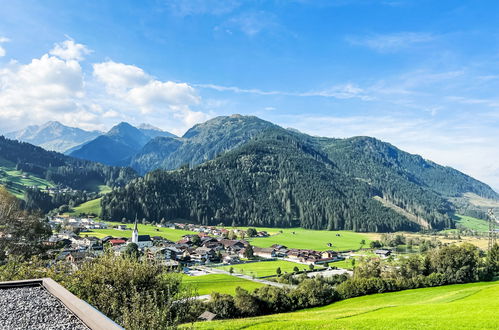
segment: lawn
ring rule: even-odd
[[[264,284],[259,283],[225,274],[208,274],[210,275],[194,276],[189,276],[185,275],[182,279],[183,283],[190,285],[196,290],[198,295],[205,295],[210,294],[214,291],[225,294],[235,294],[236,287],[241,287],[249,291],[251,291],[256,288],[263,286]]]
[[[297,267],[301,270],[305,269],[309,269],[307,265],[300,264],[288,261],[280,260],[276,261],[265,261],[227,266],[222,266],[217,268],[229,271],[231,267],[233,268],[235,273],[238,273],[251,276],[258,277],[262,277],[276,275],[276,269],[280,266],[282,273],[289,272],[293,272],[294,267]]]
[[[73,216],[77,216],[81,213],[90,214],[90,213],[99,215],[100,217],[101,211],[101,206],[100,204],[101,198],[96,198],[98,199],[91,200],[81,204],[80,205],[73,208],[71,212],[67,213]]]
[[[176,241],[181,240],[182,236],[196,233],[189,231],[165,228],[159,228],[153,225],[148,225],[138,224],[139,235],[160,236],[172,241]],[[96,229],[89,232],[80,233],[83,235],[94,236],[101,238],[106,236],[121,237],[131,237],[132,230],[101,229],[100,229]],[[107,222],[110,226],[114,225],[123,224],[117,222]],[[126,224],[128,228],[132,229],[134,224]]]
[[[250,239],[251,244],[258,247],[269,247],[274,244],[284,245],[290,248],[307,249],[311,249],[320,251],[332,249],[336,251],[355,250],[359,249],[361,240],[365,240],[365,247],[368,247],[370,242],[369,236],[361,233],[357,233],[349,231],[328,231],[312,230],[300,228],[288,228],[284,229],[276,228],[255,228],[259,231],[266,231],[274,235],[267,237]],[[328,247],[328,243],[332,243],[332,247]]]
[[[317,329],[321,328],[350,329],[499,329],[499,321],[497,314],[499,307],[499,282],[482,282],[476,283],[444,286],[440,287],[409,290],[398,292],[377,294],[349,299],[323,307],[310,309],[291,313],[272,315],[247,319],[205,322],[193,324],[195,329]]]
[[[473,217],[456,214],[456,228],[457,228],[461,227],[480,232],[487,232],[488,230],[488,223],[486,220],[478,219]]]

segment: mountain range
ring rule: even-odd
[[[30,143],[41,147],[48,150],[63,152],[71,148],[91,140],[103,133],[96,131],[88,131],[77,128],[66,126],[56,121],[50,121],[42,125],[32,125],[18,131],[9,132],[4,135],[7,138]]]
[[[468,193],[495,200],[499,199],[498,194],[485,184],[449,167],[445,167],[403,151],[388,143],[369,137],[342,139],[314,137],[292,130],[285,129],[256,117],[234,115],[227,117],[218,117],[193,127],[180,138],[157,138],[150,141],[132,160],[133,167],[149,174],[133,181],[124,188],[117,189],[102,199],[103,215],[109,218],[133,218],[136,214],[149,219],[180,219],[208,224],[275,226],[299,226],[316,229],[347,229],[363,231],[384,231],[452,228],[457,205],[452,202]],[[468,203],[464,208],[473,207]],[[149,172],[156,168],[164,169]]]
[[[498,201],[499,195],[487,185],[449,167],[445,167],[403,151],[388,143],[369,137],[358,137],[339,139],[310,136],[291,129],[286,129],[253,116],[234,115],[215,118],[194,126],[181,137],[147,126],[134,127],[126,123],[120,123],[104,134],[75,148],[70,152],[71,156],[112,165],[131,166],[144,176],[138,177],[127,171],[120,174],[117,187],[103,197],[101,203],[103,217],[107,219],[134,219],[136,215],[156,222],[162,219],[190,221],[206,224],[269,226],[298,226],[315,229],[345,229],[363,231],[422,230],[452,228],[454,224],[453,215],[457,212],[478,211],[469,196]],[[70,183],[76,180],[71,165],[81,166],[75,158],[67,157],[56,178],[63,183],[66,171],[71,177]],[[32,152],[18,165],[27,171],[37,166],[37,156]],[[14,162],[14,142],[4,139],[4,144],[9,144]],[[118,179],[114,174],[103,179],[114,181]],[[87,161],[86,167],[94,168],[96,163]],[[110,172],[112,168],[101,167],[99,171]]]

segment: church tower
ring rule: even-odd
[[[136,243],[137,245],[138,241],[138,231],[137,220],[135,220],[134,228],[132,234],[132,243]]]

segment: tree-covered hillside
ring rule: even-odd
[[[351,229],[361,231],[380,231],[453,228],[455,207],[448,198],[470,192],[489,198],[498,198],[497,194],[488,186],[454,169],[441,166],[400,150],[387,143],[368,137],[345,139],[320,138],[281,128],[255,117],[233,116],[218,118],[196,126],[180,138],[157,138],[141,156],[140,164],[152,166],[163,158],[167,168],[183,168],[175,171],[155,171],[117,191],[103,199],[103,215],[108,218],[132,220],[136,215],[158,221],[163,218],[170,220],[181,219],[208,224],[227,224],[269,226],[298,226],[317,229]],[[202,162],[203,158],[212,160],[193,168],[188,167]],[[158,149],[164,150],[160,155]]]
[[[233,116],[227,116],[217,117],[206,122],[196,125],[190,129],[180,138],[159,138],[152,140],[145,146],[134,156],[129,164],[134,169],[143,174],[159,168],[166,169],[175,169],[186,164],[191,166],[199,164],[212,159],[221,153],[231,150],[245,143],[254,137],[260,134],[266,129],[277,126],[271,123],[252,116],[231,115]]]
[[[47,151],[39,147],[26,143],[10,140],[0,136],[0,158],[5,161],[15,164],[16,168],[25,172],[34,174],[56,184],[60,184],[75,189],[88,189],[88,184],[92,182],[105,185],[114,186],[122,185],[136,177],[136,173],[130,168],[125,168],[113,167],[89,161],[72,158],[56,152]]]
[[[245,225],[282,227],[299,226],[317,229],[349,229],[359,231],[417,230],[419,226],[373,199],[377,192],[364,182],[343,174],[324,154],[316,150],[309,144],[281,129],[272,130],[234,150],[226,153],[212,161],[191,169],[185,168],[174,171],[154,171],[103,197],[102,202],[102,217],[112,219],[126,218],[131,221],[136,216],[153,220],[167,219],[172,220],[181,219],[207,224]],[[435,226],[440,226],[440,221],[434,221]]]

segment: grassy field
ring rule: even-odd
[[[225,294],[235,294],[236,287],[241,287],[249,291],[251,291],[256,288],[263,286],[263,284],[225,274],[208,274],[210,275],[194,276],[184,276],[182,282],[191,286],[196,290],[198,295],[206,295],[210,294],[214,291]]]
[[[275,228],[256,228],[260,231],[266,231],[273,234],[272,236],[263,238],[254,238],[250,240],[252,245],[259,247],[269,247],[274,244],[280,244],[291,248],[308,249],[312,249],[322,251],[332,249],[338,251],[359,249],[361,240],[365,240],[367,247],[371,241],[368,235],[347,231],[329,231],[311,230],[300,228],[283,229]],[[328,247],[328,243],[332,243],[332,247]],[[336,236],[337,233],[341,236]]]
[[[322,329],[328,328],[341,329],[487,329],[499,329],[499,321],[497,314],[499,307],[499,282],[484,282],[477,283],[410,290],[398,292],[370,295],[341,301],[327,306],[290,313],[243,319],[206,322],[193,324],[195,329]]]
[[[231,267],[234,269],[234,272],[251,276],[260,277],[276,275],[276,269],[280,266],[282,273],[289,272],[293,272],[294,267],[297,267],[301,270],[305,269],[309,269],[307,265],[300,264],[292,262],[281,260],[276,261],[266,261],[228,266],[217,267],[227,271],[229,271]]]
[[[456,226],[457,228],[461,227],[480,232],[487,232],[488,230],[488,223],[486,220],[478,219],[473,217],[460,215],[456,214]]]
[[[15,169],[15,164],[6,161],[0,158],[0,184],[5,185],[8,190],[18,198],[23,198],[25,188],[29,186],[34,186],[44,190],[47,187],[53,187],[53,184],[46,180],[40,177],[22,172]],[[10,181],[10,184],[5,184]]]
[[[90,213],[95,214],[99,216],[101,215],[101,208],[100,204],[101,198],[96,198],[98,199],[91,200],[81,204],[80,205],[73,208],[71,212],[67,213],[73,216],[77,216],[81,213],[90,214]]]
[[[160,236],[172,241],[176,241],[181,240],[182,236],[190,234],[194,234],[194,232],[182,230],[173,229],[165,228],[159,228],[152,225],[148,225],[138,224],[139,235]],[[96,229],[89,232],[80,233],[82,235],[95,236],[101,238],[106,236],[121,237],[131,237],[132,230],[101,229],[100,229]],[[124,223],[112,222],[105,222],[111,225],[118,225]],[[126,224],[128,228],[132,229],[134,224]]]

